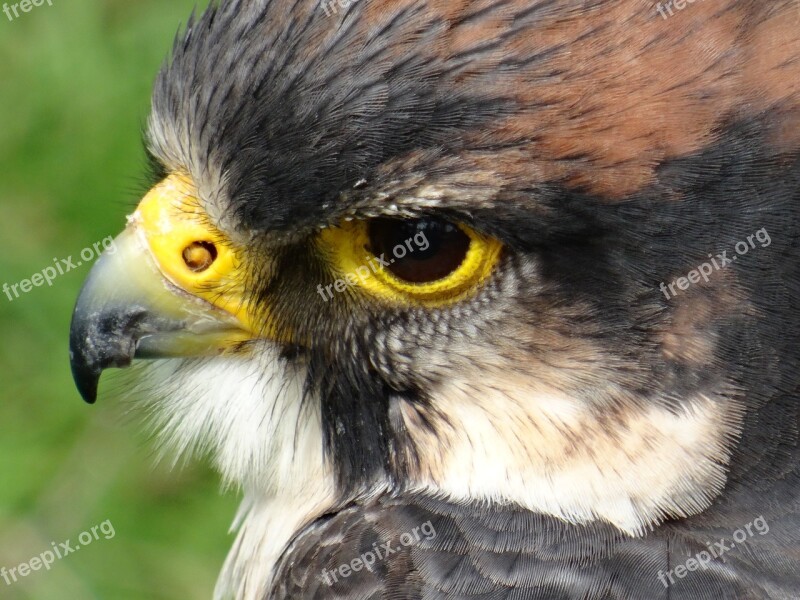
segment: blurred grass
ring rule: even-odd
[[[90,265],[86,264],[54,280],[52,287],[39,287],[11,301],[0,292],[0,566],[13,567],[51,548],[51,543],[70,539],[106,520],[113,522],[115,538],[99,540],[55,563],[49,571],[39,570],[9,586],[0,578],[0,599],[79,600],[209,599],[216,575],[232,539],[226,534],[238,499],[220,494],[216,476],[199,463],[174,471],[154,464],[153,445],[142,428],[130,425],[121,406],[101,401],[93,408],[81,403],[69,375],[67,341],[70,312]],[[195,1],[123,0],[53,0],[11,22],[0,12],[0,285],[16,283],[52,264],[54,258],[66,258],[119,231],[143,189],[144,158],[140,134],[148,111],[150,86],[179,26],[189,16]]]

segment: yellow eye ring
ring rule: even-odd
[[[378,299],[394,303],[430,306],[440,306],[456,302],[470,296],[491,274],[501,256],[502,244],[496,239],[486,236],[463,224],[457,224],[458,229],[470,240],[464,256],[454,269],[444,276],[435,280],[417,283],[404,280],[391,271],[391,261],[402,260],[415,251],[426,248],[414,243],[420,239],[415,236],[394,247],[392,254],[378,257],[372,252],[369,233],[369,220],[354,220],[320,231],[318,242],[332,269],[335,282],[328,286],[329,292],[342,292],[359,289]]]

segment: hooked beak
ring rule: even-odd
[[[240,287],[235,288],[231,282],[239,279],[237,262],[229,255],[232,251],[212,239],[219,234],[210,231],[206,220],[198,217],[198,211],[186,210],[187,182],[173,177],[160,184],[145,198],[125,229],[94,265],[79,295],[73,314],[70,332],[70,359],[73,377],[79,392],[86,402],[92,403],[96,400],[100,376],[105,368],[129,366],[134,359],[198,356],[218,354],[256,337],[249,322]],[[198,243],[214,247],[213,255],[204,253]]]

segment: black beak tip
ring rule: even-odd
[[[76,386],[79,393],[85,402],[93,405],[96,401],[100,376],[100,372],[90,368],[79,366],[71,357],[72,374]]]
[[[74,307],[69,332],[69,359],[74,383],[85,403],[94,404],[97,398],[99,381],[104,370],[115,367],[128,367],[132,362],[143,321],[147,315],[147,311],[127,298],[124,289],[124,282],[120,282],[119,265],[110,261],[110,255],[104,253],[92,269],[79,294]],[[109,269],[116,272],[108,274]]]
[[[99,381],[103,370],[112,367],[126,367],[131,363],[135,350],[136,340],[131,336],[115,328],[118,323],[117,317],[113,314],[107,319],[103,318],[96,320],[82,318],[78,315],[74,315],[70,333],[69,359],[74,382],[79,393],[88,405],[96,402]]]

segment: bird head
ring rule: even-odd
[[[136,363],[130,385],[179,450],[208,449],[225,478],[271,495],[312,483],[331,505],[387,490],[415,489],[460,501],[511,503],[575,523],[603,520],[634,536],[667,518],[693,515],[708,506],[725,485],[727,465],[745,414],[732,364],[743,359],[725,336],[733,325],[745,330],[749,299],[731,269],[670,300],[658,289],[733,238],[735,214],[710,200],[706,210],[730,217],[714,226],[694,217],[694,199],[719,197],[676,161],[723,144],[722,124],[736,106],[750,105],[755,115],[780,89],[750,82],[737,97],[722,90],[726,44],[711,45],[673,73],[650,77],[666,52],[684,52],[682,28],[665,26],[629,2],[570,10],[547,3],[495,3],[484,8],[462,3],[362,1],[330,16],[314,2],[227,2],[188,22],[155,84],[146,145],[160,173],[116,240],[116,251],[97,262],[77,301],[70,338],[73,374],[84,399],[94,401],[102,370]],[[632,62],[616,39],[650,50]],[[711,5],[697,4],[691,18],[710,18]]]

